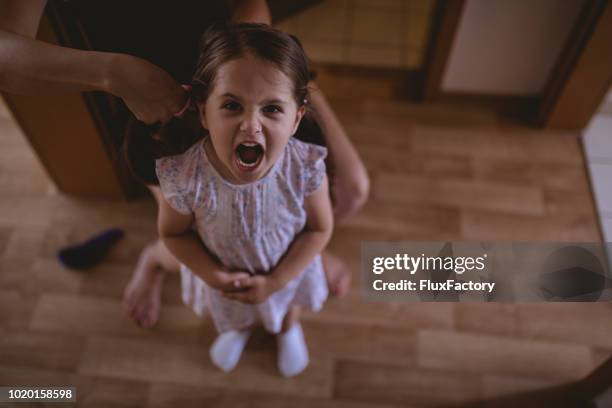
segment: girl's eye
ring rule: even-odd
[[[278,113],[282,112],[282,110],[280,106],[276,105],[268,105],[263,108],[263,111],[266,113]]]
[[[225,109],[231,111],[236,111],[240,110],[241,106],[236,102],[231,101],[226,103],[222,106],[222,109]]]

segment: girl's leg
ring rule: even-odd
[[[299,317],[300,311],[299,306],[293,306],[288,311],[283,321],[281,332],[277,335],[278,353],[278,368],[281,374],[286,377],[291,377],[300,373],[305,369],[309,362],[308,350],[306,345],[301,326],[299,322]]]
[[[292,306],[284,317],[281,328],[281,333],[284,333],[288,331],[295,323],[299,323],[300,311],[300,307],[298,306]]]
[[[224,372],[230,372],[237,364],[252,332],[253,328],[249,327],[244,329],[227,331],[220,334],[213,343],[209,352],[212,362]]]
[[[340,223],[348,217],[358,211],[365,203],[369,195],[370,181],[365,167],[346,132],[327,101],[324,95],[314,82],[309,83],[310,91],[310,101],[313,107],[317,119],[325,136],[325,140],[334,165],[334,182],[332,186],[334,201],[334,220],[336,224]],[[333,255],[328,250],[323,252],[322,258],[329,288],[332,293],[338,296],[344,295],[350,289],[351,277],[351,272],[343,260]]]
[[[123,301],[127,314],[139,325],[145,327],[151,327],[158,321],[161,303],[161,292],[164,278],[166,273],[180,273],[180,265],[177,259],[170,253],[160,239],[147,245],[141,254],[133,274],[124,291]],[[150,186],[149,188],[158,202],[160,197],[159,187]]]

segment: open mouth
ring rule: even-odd
[[[264,156],[264,151],[263,147],[259,144],[255,142],[243,142],[237,146],[235,151],[236,161],[237,167],[242,171],[251,171],[255,170],[262,160]]]

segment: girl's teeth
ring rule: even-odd
[[[240,154],[237,154],[237,160],[239,164],[243,167],[248,168],[253,168],[257,166],[261,160],[261,157],[257,158],[254,162],[250,163],[245,162],[241,159]],[[260,146],[259,144],[255,142],[247,141],[248,142],[244,142],[240,143],[240,146],[245,146],[243,147],[251,148]]]
[[[247,163],[243,162],[239,157],[238,159],[239,163],[243,166],[248,167],[253,167],[258,164],[259,160],[253,163]]]

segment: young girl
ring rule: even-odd
[[[211,360],[226,372],[236,366],[254,324],[262,324],[266,330],[277,335],[279,371],[285,376],[294,376],[308,365],[308,354],[298,316],[300,306],[319,311],[328,295],[320,254],[331,236],[333,219],[324,161],[327,149],[292,138],[306,110],[309,73],[307,59],[300,45],[288,35],[261,24],[241,24],[215,27],[204,35],[198,64],[193,80],[192,96],[197,104],[200,122],[207,135],[181,154],[156,160],[156,171],[162,194],[158,226],[163,242],[181,263],[183,300],[199,314],[207,310],[220,334],[210,349]]]

